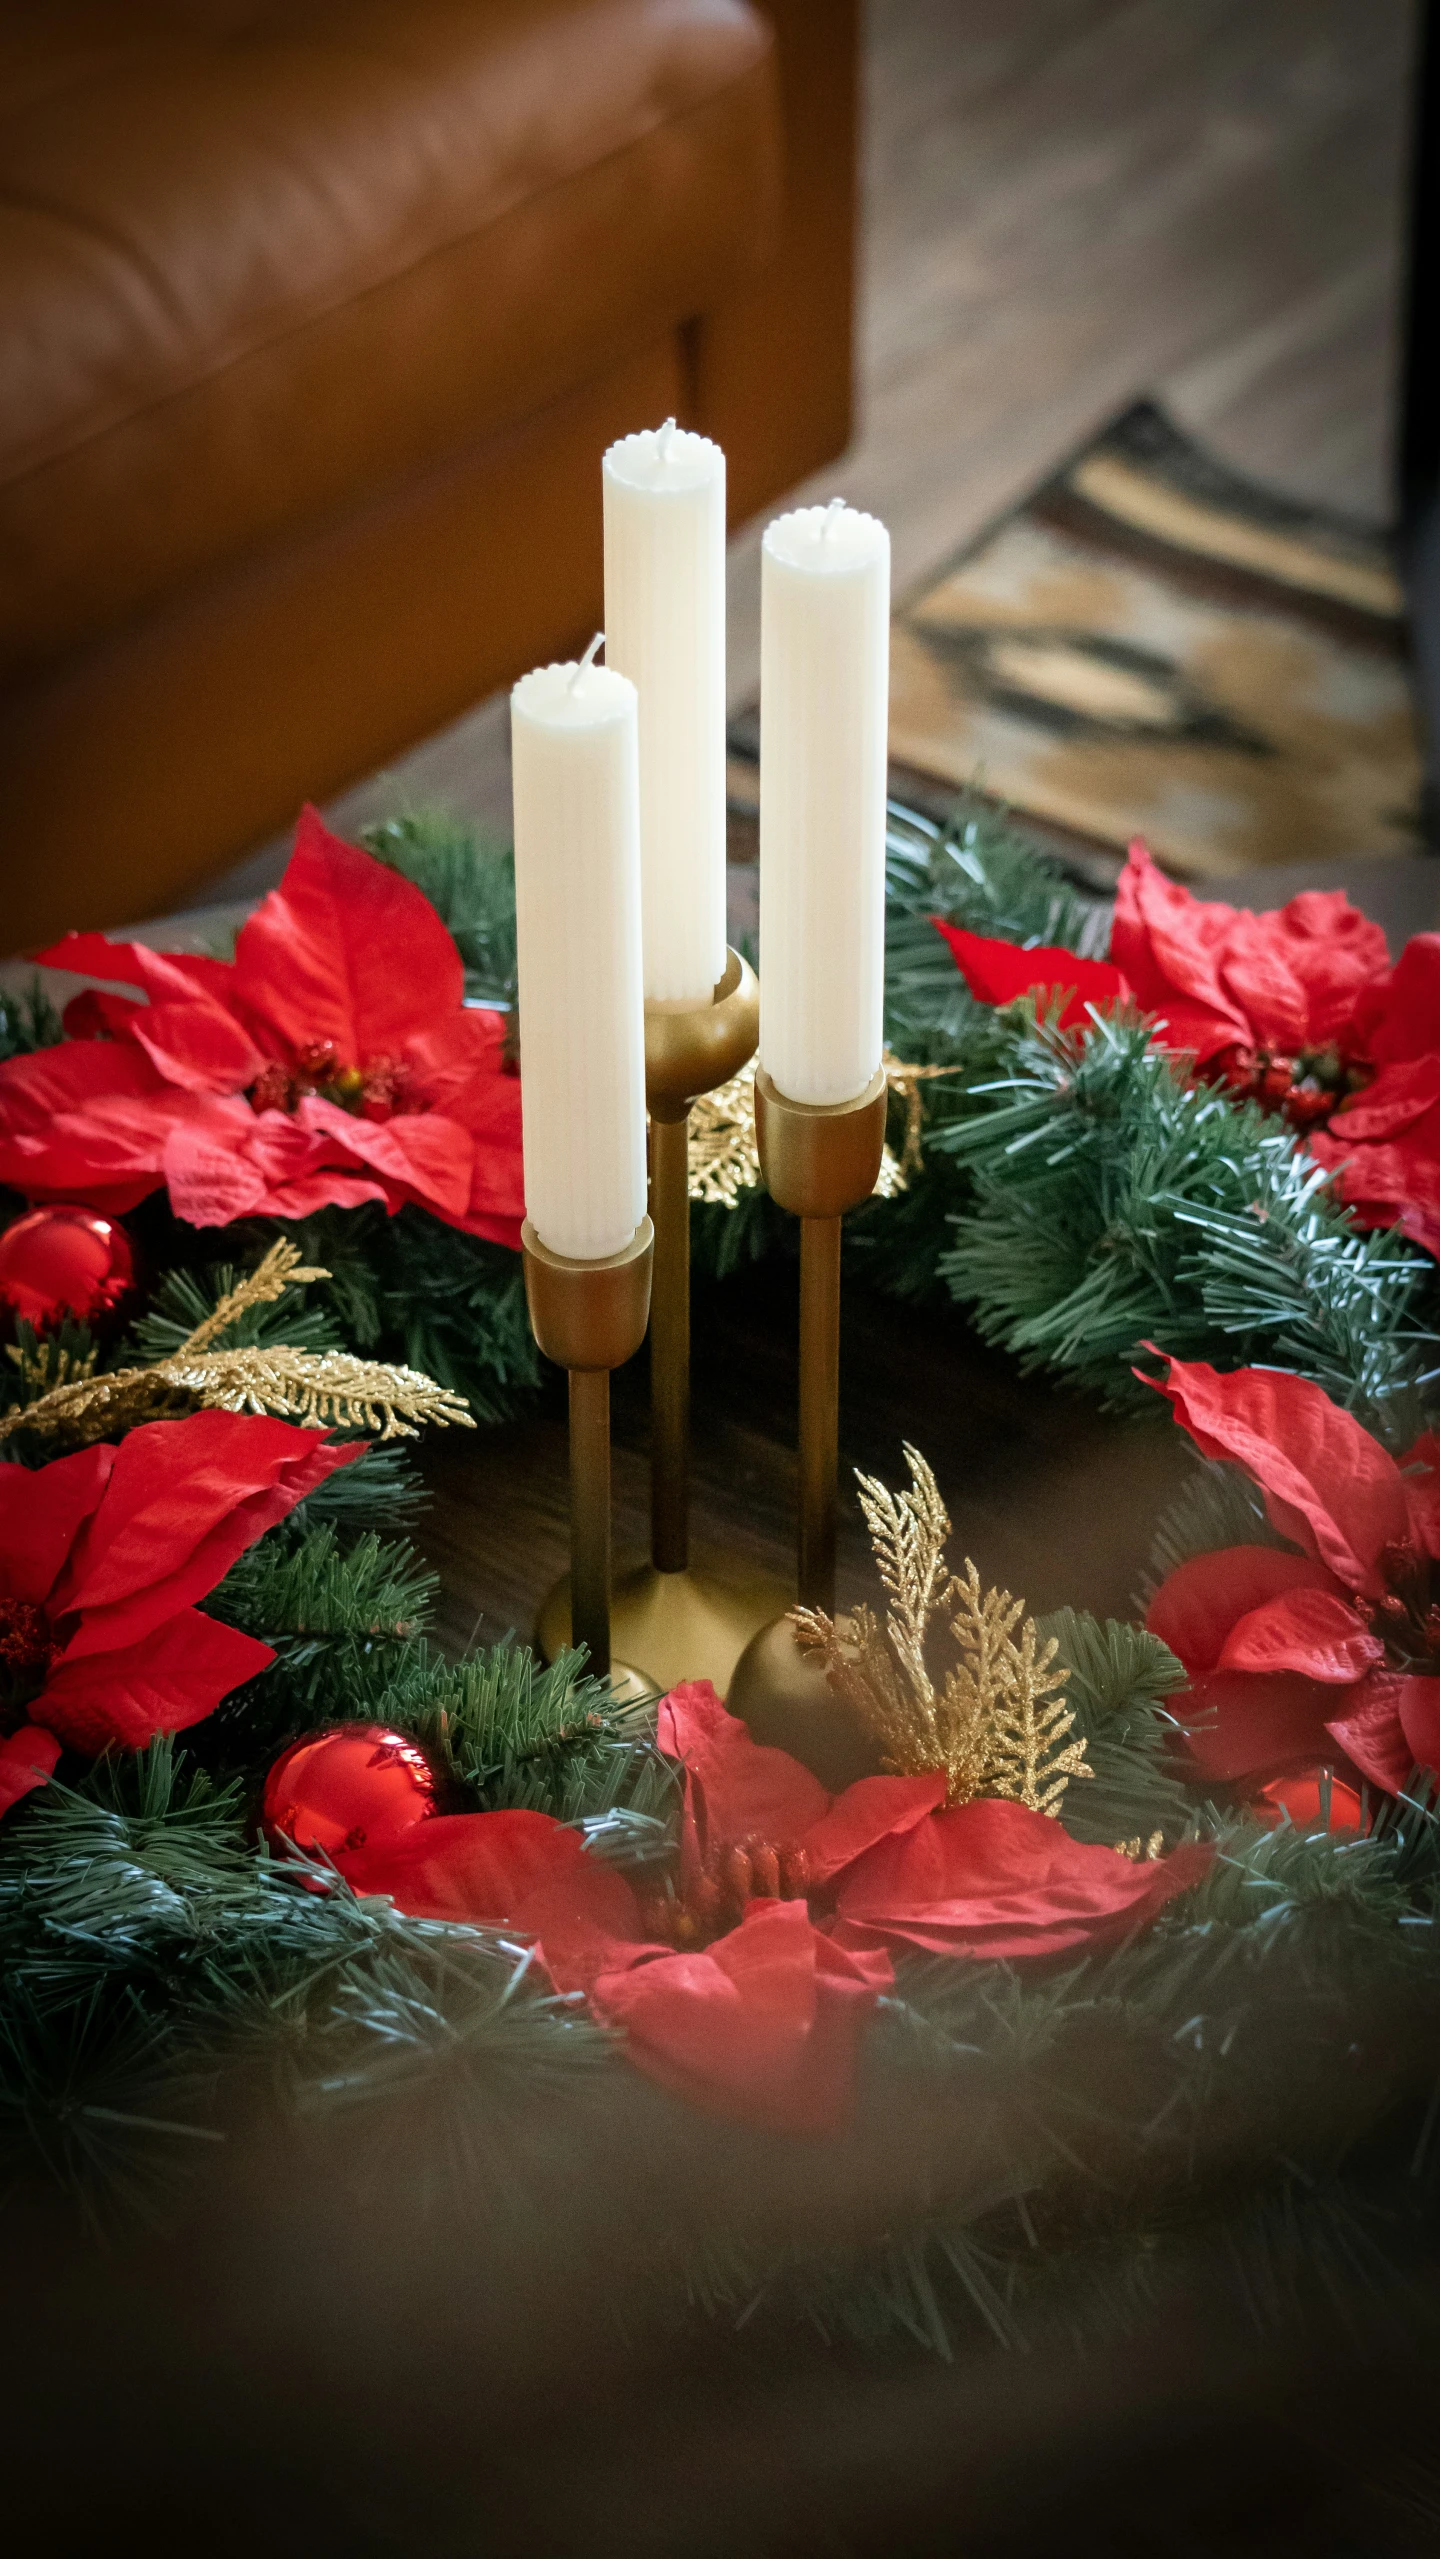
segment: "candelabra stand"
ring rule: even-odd
[[[773,1576],[695,1567],[691,1561],[689,1527],[690,1215],[689,1202],[689,1115],[693,1099],[728,1082],[753,1055],[758,1033],[759,985],[746,962],[730,950],[724,973],[705,1003],[647,1001],[645,1011],[647,1101],[650,1117],[650,1200],[655,1239],[651,1327],[652,1560],[617,1579],[612,1599],[612,1631],[617,1650],[662,1689],[688,1678],[709,1678],[723,1693],[739,1655],[758,1628],[785,1606],[790,1591]],[[563,1582],[546,1599],[537,1638],[549,1658],[569,1639],[569,1586]]]
[[[755,1077],[757,1141],[765,1183],[777,1204],[801,1218],[799,1433],[798,1584],[801,1605],[834,1613],[838,1436],[841,1222],[844,1212],[870,1198],[879,1172],[885,1133],[887,1086],[881,1069],[856,1101],[832,1106],[806,1106],[783,1096],[762,1068]],[[837,1702],[815,1657],[799,1648],[789,1614],[780,1614],[756,1634],[736,1664],[728,1695],[730,1710],[743,1718],[757,1739],[789,1749],[834,1789],[874,1769],[874,1759],[858,1732],[836,1709]]]
[[[585,1645],[594,1674],[617,1684],[631,1669],[613,1672],[611,1653],[610,1371],[635,1354],[644,1338],[650,1307],[654,1234],[647,1216],[621,1252],[589,1262],[553,1254],[526,1219],[522,1229],[525,1287],[532,1329],[541,1353],[569,1371],[571,1569],[565,1587],[565,1638]]]

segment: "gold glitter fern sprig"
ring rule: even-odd
[[[417,1435],[420,1425],[475,1427],[464,1398],[409,1367],[361,1359],[342,1351],[308,1352],[280,1345],[223,1346],[220,1338],[253,1308],[277,1301],[290,1286],[327,1278],[327,1270],[303,1265],[297,1247],[283,1240],[272,1247],[258,1267],[227,1294],[175,1352],[149,1365],[95,1375],[88,1361],[81,1372],[51,1374],[48,1344],[27,1370],[15,1349],[10,1353],[28,1383],[43,1389],[32,1401],[0,1415],[0,1441],[18,1431],[37,1431],[82,1445],[143,1421],[201,1408],[272,1414],[310,1428],[362,1429],[383,1440]]]
[[[877,1569],[891,1601],[883,1628],[865,1606],[838,1621],[811,1609],[792,1612],[801,1642],[821,1653],[830,1682],[877,1738],[885,1767],[897,1773],[945,1772],[949,1804],[963,1804],[978,1795],[1001,1796],[1055,1818],[1071,1778],[1092,1777],[1083,1739],[1071,1739],[1075,1717],[1061,1695],[1069,1672],[1053,1667],[1057,1644],[1041,1640],[1022,1603],[1003,1590],[983,1589],[975,1565],[967,1558],[963,1579],[952,1574],[945,1557],[951,1524],[932,1472],[918,1451],[906,1444],[910,1488],[895,1494],[876,1478],[856,1476]],[[937,1672],[931,1669],[931,1648],[943,1632],[952,1656]]]

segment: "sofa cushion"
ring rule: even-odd
[[[189,0],[50,1],[44,12],[6,12],[0,39],[0,668],[10,674],[72,651],[173,589],[408,481],[707,306],[764,255],[776,212],[778,147],[769,27],[743,0]]]

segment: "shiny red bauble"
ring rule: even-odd
[[[1327,1829],[1332,1836],[1359,1834],[1363,1827],[1363,1809],[1360,1797],[1350,1786],[1332,1776],[1324,1789],[1320,1770],[1275,1780],[1265,1786],[1252,1810],[1265,1827],[1278,1828],[1286,1815],[1297,1831],[1308,1834]],[[1325,1803],[1328,1793],[1328,1825]]]
[[[129,1294],[134,1284],[134,1260],[128,1236],[118,1221],[80,1205],[45,1205],[23,1214],[0,1234],[0,1302],[39,1331],[59,1324],[67,1314],[83,1322],[110,1314]]]
[[[263,1830],[272,1843],[287,1842],[307,1853],[321,1853],[337,1861],[348,1851],[389,1844],[442,1808],[442,1783],[423,1748],[412,1737],[374,1723],[353,1723],[333,1727],[292,1744],[273,1765],[265,1782],[261,1815]]]

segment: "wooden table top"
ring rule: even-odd
[[[907,1480],[901,1442],[910,1438],[932,1462],[955,1525],[951,1561],[972,1555],[985,1581],[1003,1583],[1037,1613],[1065,1604],[1127,1618],[1157,1515],[1182,1481],[1189,1451],[1158,1402],[1155,1422],[1110,1416],[1044,1377],[1023,1378],[1011,1358],[980,1343],[959,1310],[943,1304],[917,1309],[848,1284],[842,1313],[840,1604],[877,1592],[850,1469],[857,1465],[898,1486]],[[778,1258],[722,1282],[697,1282],[693,1295],[692,1560],[785,1572],[793,1570],[797,1367],[797,1264]],[[420,1460],[433,1498],[415,1540],[442,1577],[439,1634],[450,1648],[531,1632],[540,1599],[568,1563],[565,1386],[562,1372],[549,1369],[539,1407],[523,1420],[473,1434],[430,1434]],[[648,1539],[648,1403],[645,1353],[616,1374],[612,1393],[616,1570],[645,1556]]]

